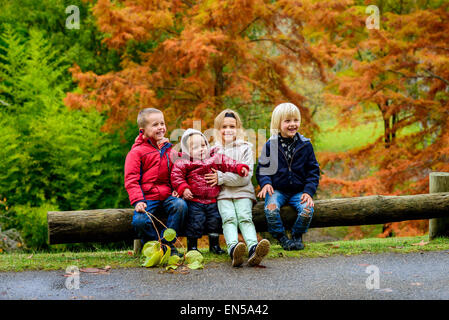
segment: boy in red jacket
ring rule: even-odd
[[[171,180],[174,190],[186,200],[188,204],[188,213],[186,221],[185,232],[187,239],[188,250],[197,250],[197,241],[203,234],[205,230],[209,236],[209,247],[210,251],[217,254],[221,254],[225,253],[219,246],[219,232],[221,225],[221,218],[218,209],[216,200],[221,188],[217,185],[212,185],[208,184],[205,178],[205,174],[212,173],[212,168],[224,172],[231,172],[239,174],[241,176],[247,176],[250,168],[245,164],[239,164],[232,159],[221,154],[215,154],[210,152],[208,142],[205,136],[199,131],[192,129],[188,129],[183,135],[181,139],[181,144],[183,155],[181,159],[177,160],[174,164],[171,176]]]
[[[130,202],[135,208],[132,224],[137,235],[141,240],[142,244],[152,240],[158,240],[158,235],[153,225],[152,219],[147,215],[145,211],[155,215],[156,209],[162,207],[163,211],[167,216],[167,227],[174,229],[178,234],[188,210],[186,202],[173,191],[170,182],[170,172],[172,168],[170,157],[172,146],[165,137],[166,129],[163,114],[159,109],[147,108],[140,111],[137,120],[140,132],[126,158],[125,165],[125,187],[129,195]],[[171,254],[179,254],[173,244],[175,240],[167,244],[171,247]],[[161,237],[164,229],[158,231]]]

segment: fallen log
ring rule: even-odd
[[[449,217],[449,192],[441,193],[412,195],[404,196],[386,196],[380,195],[337,199],[315,200],[315,210],[311,225],[312,228],[323,227],[381,224],[401,221]],[[136,238],[131,225],[133,209],[100,209],[96,210],[70,211],[49,211],[47,215],[49,244],[91,242],[112,242],[124,240],[130,240]],[[253,208],[253,219],[257,232],[263,232],[267,230],[263,201],[259,201]],[[292,226],[296,218],[297,214],[293,208],[289,206],[281,207],[281,214],[284,224],[288,228]]]

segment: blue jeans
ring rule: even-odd
[[[147,205],[146,210],[161,220],[161,216],[167,216],[166,226],[175,230],[178,236],[183,225],[188,209],[186,202],[183,199],[170,196],[163,201],[155,200],[146,200]],[[161,224],[157,231],[152,223],[153,221],[156,226],[160,224],[154,219],[152,219],[145,213],[134,211],[132,222],[132,225],[136,233],[137,237],[141,239],[142,244],[154,240],[158,240],[158,231],[160,236],[162,239],[165,228]],[[157,210],[162,208],[164,210]]]
[[[285,234],[285,230],[282,221],[280,213],[280,208],[285,205],[291,205],[298,212],[297,218],[292,228],[292,237],[299,237],[301,233],[306,233],[310,225],[314,211],[312,207],[307,207],[305,201],[302,205],[300,198],[303,193],[292,193],[282,192],[276,189],[274,193],[271,197],[268,193],[266,194],[264,211],[267,219],[268,230],[272,236],[278,239]],[[310,211],[304,210],[306,208]]]

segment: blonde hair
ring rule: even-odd
[[[215,143],[219,142],[221,145],[222,141],[222,138],[220,132],[226,113],[230,113],[234,115],[236,122],[236,131],[237,129],[236,139],[243,139],[244,133],[243,134],[244,129],[239,115],[238,113],[230,109],[225,109],[219,114],[217,116],[214,121],[214,139]]]
[[[275,107],[275,108],[272,113],[270,132],[272,136],[278,134],[280,130],[281,122],[286,119],[294,117],[298,118],[301,123],[301,115],[298,107],[295,105],[291,103],[282,103]]]
[[[163,112],[155,108],[145,108],[140,111],[137,118],[137,123],[139,128],[143,128],[146,126],[147,122],[147,118],[150,114],[157,113],[161,113]]]

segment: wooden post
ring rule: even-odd
[[[431,240],[437,237],[449,237],[449,211],[446,217],[429,219],[429,239]],[[449,192],[449,173],[441,172],[433,172],[429,174],[429,193],[434,193]]]
[[[133,246],[134,247],[133,250],[134,256],[138,256],[141,252],[142,247],[141,240],[139,239],[134,239]]]

